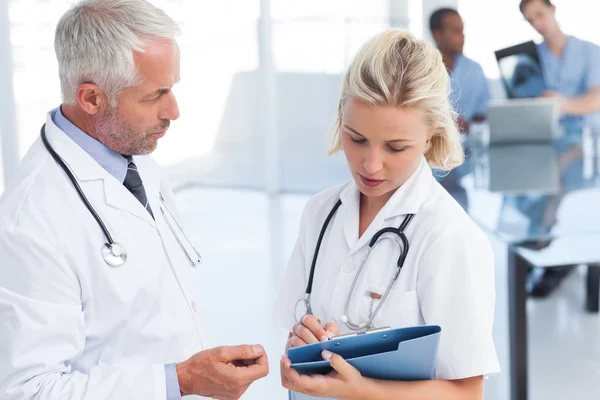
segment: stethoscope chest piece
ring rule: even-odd
[[[88,210],[92,215],[101,229],[106,239],[106,243],[103,245],[101,250],[103,258],[108,265],[114,267],[121,267],[126,263],[128,256],[127,251],[124,246],[114,241],[108,229],[84,193],[74,175],[49,142],[46,135],[45,125],[43,125],[40,134],[42,142],[55,161],[63,170],[66,174]],[[165,216],[165,219],[170,229],[177,240],[181,248],[185,253],[188,259],[195,268],[202,260],[200,255],[179,225],[161,193],[159,192],[161,202],[179,230],[194,252],[193,257],[186,248],[181,241],[173,226]],[[161,210],[164,216],[165,212],[161,205]]]
[[[127,260],[127,251],[123,246],[118,243],[114,243],[110,244],[109,243],[105,243],[102,248],[102,254],[103,258],[107,264],[113,267],[120,267],[124,265]]]

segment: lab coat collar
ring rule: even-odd
[[[414,173],[403,185],[399,187],[377,215],[371,224],[360,239],[358,239],[360,215],[360,192],[355,182],[351,181],[342,192],[340,196],[343,205],[344,211],[343,229],[346,240],[352,252],[362,248],[382,226],[385,220],[396,217],[411,214],[417,214],[421,207],[429,197],[434,178],[433,179],[432,170],[423,156],[419,165]]]
[[[156,228],[155,221],[143,206],[126,188],[104,169],[86,152],[54,124],[51,115],[52,111],[48,113],[45,129],[48,141],[69,168],[81,185],[85,194],[85,186],[94,181],[103,181],[104,200],[107,205],[126,211],[142,219],[152,226]],[[145,187],[146,193],[149,199],[159,191],[161,176],[160,168],[142,156],[134,158]]]

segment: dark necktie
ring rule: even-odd
[[[127,172],[123,185],[128,189],[147,210],[154,219],[153,214],[146,195],[142,180],[136,166],[134,162],[130,160],[128,165]]]

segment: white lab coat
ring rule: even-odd
[[[323,223],[336,202],[341,199],[342,203],[325,234],[317,262],[312,297],[313,313],[324,321],[334,321],[339,324],[343,333],[351,332],[341,320],[350,288],[373,235],[384,227],[399,227],[407,214],[416,214],[405,231],[410,247],[403,269],[389,297],[374,321],[376,327],[389,326],[395,328],[428,324],[441,325],[442,331],[435,370],[435,379],[452,380],[482,375],[486,376],[500,371],[492,335],[495,299],[493,254],[488,239],[456,202],[433,177],[431,170],[423,157],[418,168],[408,181],[398,189],[379,213],[363,235],[359,239],[359,191],[354,181],[318,194],[309,201],[303,213],[298,240],[290,259],[287,271],[275,308],[276,316],[286,329],[291,329],[295,321],[294,310],[297,300],[304,296],[316,243]],[[363,323],[368,319],[371,298],[366,294],[367,290],[382,294],[395,270],[399,252],[393,242],[384,241],[371,253],[370,260],[360,279],[349,307],[349,313],[352,321]]]
[[[135,157],[156,222],[123,185],[111,176],[71,139],[56,127],[48,115],[46,126],[47,139],[73,172],[87,197],[115,240],[128,250],[128,260],[124,266],[117,268],[108,266],[101,256],[101,247],[106,241],[101,229],[86,208],[66,175],[52,158],[39,139],[34,143],[22,162],[16,177],[6,189],[0,201],[0,399],[59,399],[164,400],[166,396],[164,364],[183,361],[205,347],[197,295],[194,285],[196,271],[186,258],[160,211],[159,191],[163,193],[171,209],[175,209],[173,194],[158,165],[148,157]]]

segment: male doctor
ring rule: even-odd
[[[70,399],[155,400],[178,399],[183,395],[196,395],[221,399],[238,399],[252,382],[268,374],[267,358],[262,346],[242,346],[205,349],[194,283],[197,269],[191,260],[192,246],[176,227],[173,194],[160,168],[147,155],[156,148],[158,139],[166,134],[170,121],[179,118],[178,106],[171,89],[179,79],[179,49],[174,38],[179,28],[169,16],[144,0],[86,0],[74,6],[61,19],[56,30],[55,45],[64,104],[49,112],[43,131],[50,148],[39,138],[32,146],[0,200],[0,399]],[[111,256],[102,250],[110,235],[128,253],[125,261],[121,250]],[[62,159],[74,182],[50,153],[51,148]],[[96,219],[76,189],[77,184],[100,220]],[[108,235],[101,228],[99,220],[105,225]]]
[[[557,98],[560,103],[561,113],[561,123],[565,136],[572,141],[564,140],[556,143],[561,145],[560,152],[566,151],[565,146],[579,146],[586,126],[596,128],[600,114],[600,47],[593,43],[568,35],[562,31],[556,16],[556,8],[551,0],[521,0],[519,6],[521,12],[525,18],[544,39],[537,47],[548,91],[544,92],[541,96]],[[546,297],[556,290],[569,273],[574,270],[575,266],[564,266],[557,268],[534,268],[529,275],[526,289],[532,297]]]

